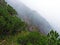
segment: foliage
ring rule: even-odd
[[[59,34],[55,31],[51,30],[51,31],[52,32],[48,33],[47,37],[48,35],[48,44],[51,45],[58,45],[59,44],[60,45],[60,41],[57,40],[59,40],[58,36],[59,38]]]
[[[60,41],[59,37],[58,39],[59,35],[56,31],[51,30],[50,34],[49,32],[47,36],[43,35],[38,32],[29,32],[28,35],[24,35],[19,37],[17,41],[19,44],[24,45],[60,45]]]
[[[28,35],[24,35],[20,37],[19,37],[17,41],[22,45],[29,45],[27,44],[32,45],[40,45],[42,42],[39,41],[41,40],[42,41],[41,38],[42,40],[40,33],[36,32],[29,32],[29,34]]]
[[[20,31],[25,28],[26,24],[20,19],[16,16],[18,14],[16,12],[11,6],[4,3],[5,4],[4,8],[3,5],[0,5],[0,35],[6,35],[13,34],[18,31]]]
[[[17,14],[15,10],[9,5],[7,7],[7,11],[12,15],[16,15]]]
[[[0,43],[0,45],[60,45],[60,37],[59,37],[59,34],[56,31],[51,30],[50,33],[48,33],[47,35],[41,34],[40,32],[37,31],[32,31],[32,32],[28,31],[27,29],[28,29],[27,24],[17,17],[16,15],[17,15],[16,11],[10,5],[7,5],[7,3],[3,0],[3,2],[0,2],[0,42],[2,38],[5,40],[2,40],[2,42]],[[11,36],[10,34],[12,34]],[[13,35],[14,33],[15,35]],[[3,41],[5,41],[4,43]],[[2,1],[2,0],[1,0]],[[24,31],[25,30],[25,31]]]

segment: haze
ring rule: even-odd
[[[50,26],[51,24],[53,28],[59,32],[60,32],[60,0],[17,0],[18,3],[21,2],[25,4],[25,5],[33,10],[38,11],[36,12],[40,13],[40,15],[44,17],[50,24]],[[16,3],[15,1],[14,3]],[[12,0],[12,1],[13,1],[14,0]]]
[[[55,29],[56,30],[59,32],[60,30],[60,0],[21,0],[23,3],[32,9],[38,11],[41,15],[42,16],[45,18],[46,18],[46,19]]]

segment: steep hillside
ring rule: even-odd
[[[37,28],[34,26],[29,25],[24,22],[19,18],[16,16],[17,14],[15,10],[16,9],[14,9],[3,0],[0,0],[0,45],[60,45],[60,41],[59,34],[55,31],[52,30],[51,32],[46,35],[43,34],[39,32]],[[33,31],[32,32],[32,30],[33,30]]]
[[[20,19],[16,16],[17,14],[15,10],[16,9],[14,9],[9,5],[5,2],[3,1],[5,0],[2,0],[2,1],[0,5],[0,35],[4,35],[14,33],[19,30],[21,31],[21,29],[25,27],[25,23],[22,21],[20,20],[22,19]],[[1,1],[1,0],[0,0],[0,1]]]
[[[50,33],[50,31],[52,28],[50,24],[49,25],[48,21],[46,21],[42,16],[41,17],[39,13],[31,9],[21,2],[19,0],[19,2],[16,0],[6,0],[8,3],[9,4],[17,11],[19,18],[21,18],[26,22],[31,25],[33,25],[37,27],[38,27],[39,31],[45,34],[47,34],[49,31]],[[44,27],[44,28],[43,29],[43,27]]]

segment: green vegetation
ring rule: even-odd
[[[28,26],[28,24],[27,24],[20,19],[16,16],[17,14],[15,10],[9,5],[7,5],[7,4],[4,0],[0,0],[0,45],[60,45],[60,39],[59,34],[55,31],[51,30],[50,33],[49,33],[46,35],[42,34],[36,30],[32,29],[33,31],[30,32],[28,29],[29,29]],[[2,1],[2,2],[1,3],[1,1]]]
[[[20,20],[22,19],[20,19],[16,16],[17,14],[15,10],[10,6],[6,4],[4,5],[6,6],[0,5],[0,34],[1,36],[0,35],[0,39],[1,37],[2,36],[5,35],[8,35],[13,34],[19,31],[20,31],[25,28],[26,24],[22,21]]]
[[[23,35],[18,38],[17,42],[22,45],[60,45],[60,38],[58,38],[59,36],[57,32],[52,30],[48,35],[43,35],[38,32],[33,31],[35,32],[30,32],[26,35]]]

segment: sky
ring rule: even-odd
[[[12,0],[10,1],[13,1],[14,3],[18,2],[17,3],[21,2],[25,4],[25,5],[33,10],[37,11],[40,15],[46,19],[50,24],[51,25],[59,32],[60,32],[60,0],[15,0],[15,2]]]
[[[57,30],[58,30],[59,33],[60,29],[60,0],[19,0],[26,5],[33,10],[34,10],[40,13],[42,17],[43,16],[52,26],[53,24],[53,27]]]

